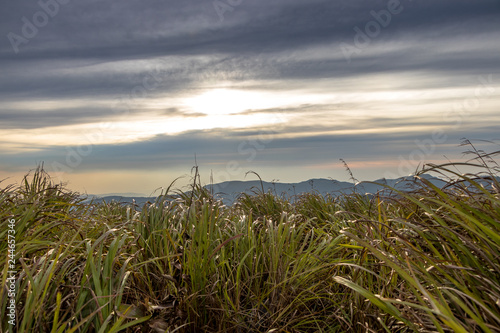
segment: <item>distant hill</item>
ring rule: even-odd
[[[93,200],[97,202],[103,202],[101,201],[109,202],[116,201],[114,202],[129,203],[133,203],[135,202],[138,206],[142,206],[149,201],[150,202],[155,202],[156,197],[130,196],[117,194],[115,195],[89,195],[84,202],[87,203]]]
[[[415,177],[404,177],[396,179],[380,179],[373,182],[369,182],[365,181],[354,184],[349,182],[338,181],[330,179],[312,179],[297,183],[260,182],[261,181],[230,181],[212,185],[208,185],[207,188],[212,189],[214,194],[228,204],[234,202],[238,196],[242,193],[262,192],[262,188],[266,192],[270,191],[275,194],[290,197],[305,193],[318,193],[324,196],[329,195],[337,196],[343,194],[350,194],[355,192],[365,194],[374,194],[385,189],[382,184],[392,187],[398,190],[407,191],[413,190],[417,188],[418,184]],[[438,187],[444,186],[446,182],[438,178],[427,175],[422,176]]]
[[[330,179],[312,179],[297,183],[261,182],[257,180],[249,181],[229,181],[211,185],[204,186],[213,192],[216,197],[222,199],[225,204],[230,205],[243,193],[250,194],[264,190],[264,192],[271,192],[277,195],[291,197],[305,193],[318,193],[325,196],[330,195],[334,196],[353,193],[374,194],[385,189],[384,184],[392,187],[398,190],[407,191],[417,189],[418,185],[414,176],[395,179],[380,179],[373,182],[360,182],[356,184],[349,182],[338,181]],[[87,202],[93,199],[99,201],[109,202],[113,201],[127,203],[135,203],[140,206],[148,202],[153,202],[157,197],[145,197],[140,195],[122,194],[113,193],[106,195],[89,195]],[[438,187],[444,186],[446,182],[438,178],[427,175],[421,175],[425,178]]]

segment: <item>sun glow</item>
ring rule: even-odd
[[[268,109],[281,107],[290,103],[289,97],[282,94],[272,94],[268,92],[258,91],[247,91],[232,89],[219,88],[207,91],[196,96],[187,98],[183,104],[193,112],[209,115],[227,115],[240,113],[247,110]]]

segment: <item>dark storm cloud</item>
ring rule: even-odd
[[[180,55],[186,57],[159,74],[165,79],[158,88],[163,92],[178,91],[204,79],[211,79],[240,81],[258,78],[296,79],[355,76],[368,73],[424,70],[445,72],[488,73],[500,70],[498,61],[492,52],[500,42],[499,35],[490,34],[492,49],[481,52],[482,45],[475,45],[473,36],[478,33],[490,33],[500,30],[500,6],[497,0],[463,1],[400,1],[401,12],[391,18],[391,22],[368,46],[353,56],[354,61],[348,66],[339,44],[344,43],[354,46],[355,26],[363,30],[367,22],[375,20],[370,11],[379,12],[386,9],[389,1],[358,1],[354,2],[281,0],[277,1],[247,0],[224,14],[224,21],[220,22],[212,1],[73,1],[59,5],[57,12],[27,43],[18,46],[19,52],[15,54],[8,36],[10,32],[22,37],[23,17],[32,22],[35,15],[43,10],[38,2],[7,2],[0,14],[0,30],[3,34],[0,45],[0,93],[4,98],[45,96],[52,97],[104,96],[121,94],[140,82],[152,69],[144,69],[137,75],[107,70],[99,72],[84,72],[90,65],[111,63],[123,60],[142,60],[171,55]],[[322,60],[295,59],[292,51],[288,57],[281,52],[301,50],[322,45],[332,48],[329,57]],[[458,38],[463,47],[459,52],[444,52],[439,49],[440,42]],[[374,55],[370,51],[391,40],[399,43],[396,49],[385,49]],[[211,56],[217,58],[206,61],[189,58],[197,56]],[[429,38],[435,39],[435,45],[422,43]],[[73,69],[74,73],[69,73],[62,68]],[[42,4],[56,1],[41,0]]]
[[[313,1],[309,2],[284,0],[271,2],[261,1],[244,1],[231,12],[227,11],[221,24],[211,1],[87,1],[83,3],[72,1],[65,5],[60,5],[59,13],[49,20],[46,26],[40,28],[38,34],[23,47],[24,52],[15,55],[7,38],[3,39],[1,56],[5,59],[17,56],[23,58],[105,58],[109,59],[138,58],[173,54],[246,53],[254,54],[307,46],[313,44],[336,41],[350,41],[353,36],[353,29],[356,25],[362,28],[368,21],[373,20],[370,10],[379,11],[385,9],[389,1],[358,1],[354,3],[327,1]],[[456,33],[468,33],[499,25],[495,19],[500,11],[498,1],[489,0],[475,1],[419,1],[401,0],[402,12],[395,17],[383,33],[413,36],[420,31],[453,37]],[[32,18],[33,14],[41,10],[36,1],[29,5],[11,1],[2,13],[2,30],[5,36],[10,32],[21,34],[22,17]]]
[[[0,77],[0,95],[3,100],[25,98],[29,99],[44,98],[76,98],[92,96],[92,98],[116,98],[123,95],[131,94],[134,88],[143,86],[146,79],[151,87],[146,97],[151,98],[158,94],[173,94],[191,87],[195,84],[209,80],[230,80],[239,81],[257,79],[275,78],[279,76],[274,63],[268,59],[253,59],[249,57],[228,58],[224,56],[216,59],[157,59],[151,64],[116,63],[81,61],[83,62],[69,60],[62,62],[48,61],[28,62],[22,66],[16,62],[10,62],[4,75]]]
[[[475,76],[500,72],[500,62],[490,53],[477,53],[434,54],[411,47],[407,49],[385,53],[378,58],[362,57],[356,60],[352,65],[346,66],[345,59],[327,59],[322,61],[281,59],[277,57],[269,56],[262,59],[253,59],[249,57],[236,57],[205,61],[198,60],[184,61],[170,65],[176,67],[167,69],[161,67],[162,63],[133,73],[113,71],[97,71],[92,69],[93,65],[85,66],[76,66],[71,74],[66,67],[62,68],[53,63],[46,64],[47,71],[34,71],[28,76],[18,63],[18,72],[11,71],[0,77],[0,95],[3,100],[15,99],[58,98],[76,98],[92,96],[92,98],[116,98],[121,95],[130,94],[134,87],[143,85],[145,79],[150,80],[156,87],[147,93],[149,98],[159,94],[174,94],[206,80],[230,80],[235,82],[248,80],[267,79],[296,80],[322,78],[344,78],[377,73],[394,73],[412,71],[424,71],[447,74],[439,80],[448,79],[447,85],[453,86],[470,84],[464,80],[452,78],[468,75]],[[433,88],[426,81],[424,88]],[[417,77],[413,83],[417,87],[419,82]],[[281,89],[286,89],[287,85],[280,84]],[[435,81],[433,85],[439,85],[443,82]]]

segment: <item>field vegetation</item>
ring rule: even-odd
[[[361,193],[325,197],[311,192],[290,198],[256,189],[254,195],[242,195],[234,205],[226,206],[201,185],[196,171],[190,191],[183,192],[167,189],[153,201],[141,207],[113,202],[85,202],[81,195],[55,183],[41,167],[28,174],[20,185],[0,184],[0,239],[1,278],[0,303],[2,332],[374,332],[500,332],[500,201],[499,166],[490,158],[495,155],[478,151],[469,162],[426,166],[416,175],[421,189],[410,192],[387,189],[384,194],[368,195]],[[8,220],[15,221],[16,252],[16,317],[15,326],[8,324],[8,241]],[[448,186],[437,188],[421,174],[433,174],[448,180]],[[462,168],[475,168],[475,172],[461,173]]]

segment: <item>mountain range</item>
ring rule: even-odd
[[[218,198],[220,198],[227,205],[231,204],[243,193],[251,194],[261,192],[271,192],[277,195],[282,195],[286,197],[291,197],[305,193],[317,193],[324,196],[329,195],[337,196],[344,194],[350,194],[355,192],[363,194],[375,194],[381,191],[387,191],[385,185],[401,191],[409,191],[419,188],[419,183],[414,176],[409,176],[396,179],[380,179],[373,182],[364,181],[356,183],[352,182],[339,181],[331,179],[312,179],[296,183],[291,183],[269,182],[256,180],[250,181],[230,181],[204,186],[208,189]],[[134,202],[140,206],[148,202],[154,202],[156,197],[150,197],[129,193],[114,193],[103,195],[89,195],[86,201],[93,199],[99,201],[103,200],[107,202],[114,201],[128,203]],[[445,186],[446,182],[439,178],[428,175],[419,176],[424,178],[439,187]]]

